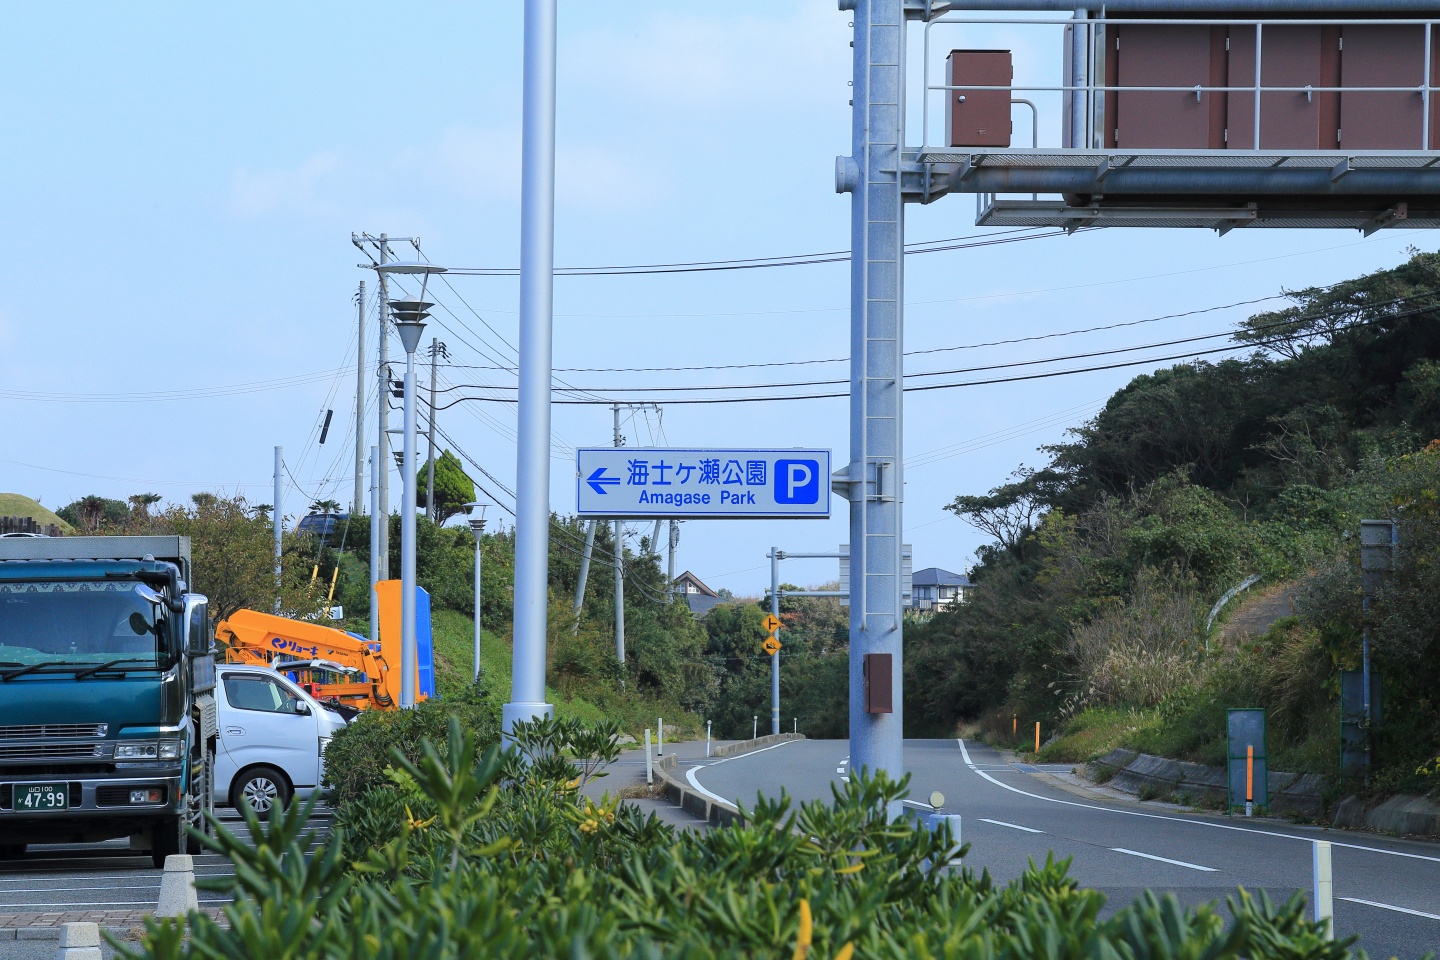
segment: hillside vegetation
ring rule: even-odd
[[[948,509],[994,537],[979,553],[972,602],[906,633],[907,733],[950,733],[962,721],[979,721],[998,739],[1009,740],[1014,715],[1023,733],[1061,731],[1044,756],[1081,760],[1120,745],[1212,764],[1223,761],[1225,708],[1266,707],[1272,769],[1338,773],[1339,670],[1359,668],[1362,624],[1357,533],[1362,518],[1394,518],[1400,523],[1400,565],[1368,614],[1376,669],[1385,676],[1386,721],[1373,742],[1378,768],[1372,789],[1440,789],[1440,720],[1435,691],[1440,684],[1440,401],[1440,255],[1413,252],[1397,268],[1289,295],[1291,306],[1246,319],[1233,335],[1256,349],[1246,357],[1180,365],[1134,379],[1064,443],[1044,448],[1045,466],[1024,468],[987,494],[958,496]],[[1251,573],[1273,585],[1292,583],[1296,616],[1281,618],[1262,635],[1221,643],[1204,624],[1212,603]]]
[[[72,526],[55,513],[44,507],[37,501],[23,495],[12,493],[0,493],[0,517],[25,517],[33,519],[43,526],[56,525],[67,533],[73,532]]]

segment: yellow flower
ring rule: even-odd
[[[435,822],[436,817],[432,817],[426,820],[422,821],[416,819],[408,806],[409,805],[405,805],[405,811],[407,815],[408,824],[411,829],[422,829],[426,828]]]
[[[834,960],[852,960],[854,952],[853,943],[846,943],[836,955]]]
[[[793,956],[793,960],[806,960],[812,941],[812,920],[810,907],[807,900],[802,898],[799,904],[800,916],[796,947]]]
[[[577,789],[580,784],[580,778],[578,777],[569,781],[565,785],[566,789]]]

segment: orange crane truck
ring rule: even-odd
[[[244,608],[216,625],[216,641],[224,647],[226,662],[261,665],[295,674],[302,688],[320,700],[351,710],[394,710],[398,708],[400,677],[398,668],[392,671],[390,663],[400,664],[399,650],[388,650],[387,636],[382,633],[382,641],[376,644],[334,628],[311,622],[293,620]]]

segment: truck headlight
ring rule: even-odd
[[[153,760],[159,758],[159,744],[155,741],[137,741],[117,744],[114,757],[118,760]]]
[[[182,758],[184,751],[184,741],[179,739],[162,739],[157,741],[141,741],[121,742],[116,745],[114,756],[116,760],[176,760]]]

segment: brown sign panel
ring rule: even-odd
[[[949,107],[946,116],[947,141],[952,146],[978,146],[1009,147],[1011,140],[1011,92],[1008,88],[1013,80],[1012,56],[1009,50],[953,50],[946,59],[946,84],[960,88],[967,84],[1006,87],[999,90],[954,89],[946,91]]]
[[[1224,86],[1223,60],[1217,59],[1212,27],[1195,26],[1140,25],[1111,27],[1107,61],[1116,87],[1193,87]],[[1115,106],[1104,133],[1108,147],[1141,147],[1163,149],[1221,149],[1224,127],[1211,121],[1223,94],[1144,90],[1131,92],[1122,90],[1114,95]],[[1219,55],[1224,56],[1223,33],[1218,42]]]
[[[865,695],[865,708],[867,713],[893,713],[892,655],[888,654],[864,654],[863,664]]]

